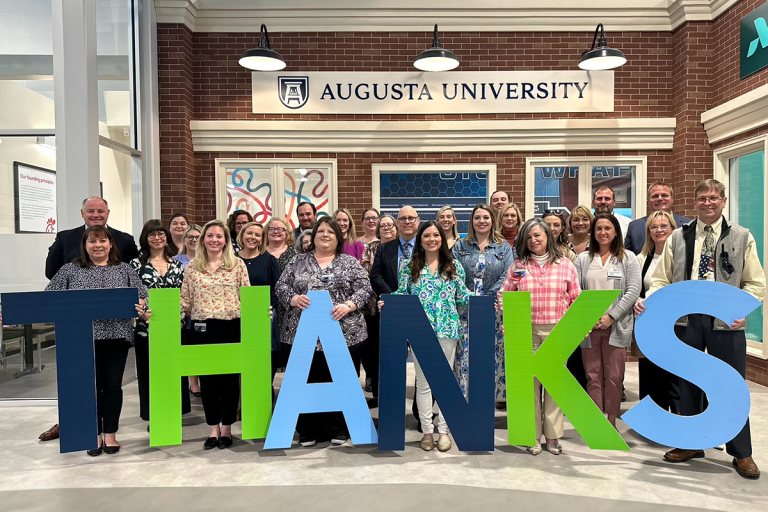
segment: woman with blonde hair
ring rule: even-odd
[[[343,252],[355,258],[359,261],[362,258],[365,247],[363,243],[357,240],[353,218],[349,210],[342,208],[336,210],[333,215],[341,230],[343,239]]]
[[[516,240],[520,226],[523,224],[524,220],[522,213],[519,207],[515,203],[510,203],[503,206],[498,212],[498,223],[500,233],[512,248],[516,255]]]
[[[198,224],[192,224],[185,230],[183,237],[183,245],[180,252],[174,258],[175,260],[180,261],[185,269],[195,256],[197,250],[202,229]]]
[[[460,239],[455,212],[451,206],[443,206],[437,213],[436,220],[440,225],[445,233],[448,246],[449,249],[452,249],[456,241]]]
[[[181,289],[181,310],[191,319],[190,344],[240,343],[240,287],[250,285],[248,272],[245,262],[236,256],[233,250],[228,226],[217,219],[205,225],[202,232],[202,243],[186,272]],[[210,427],[210,435],[203,445],[205,450],[216,448],[224,449],[232,445],[231,425],[236,421],[240,390],[238,374],[200,375],[203,406],[207,423]]]
[[[568,238],[568,245],[570,250],[577,256],[590,248],[590,235],[592,227],[594,223],[594,218],[590,210],[587,206],[579,205],[570,214],[567,225],[569,233]]]
[[[273,217],[265,225],[266,236],[265,250],[278,259],[279,266],[282,273],[296,255],[294,247],[294,238],[293,231],[285,220]]]

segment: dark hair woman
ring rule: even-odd
[[[446,358],[452,368],[455,360],[457,344],[464,334],[457,307],[466,307],[473,292],[469,291],[465,283],[464,269],[459,261],[454,260],[449,249],[445,233],[437,221],[426,221],[420,228],[415,239],[413,254],[408,265],[403,265],[399,273],[398,288],[394,293],[418,296],[434,330]],[[414,356],[419,417],[423,433],[421,448],[427,452],[435,447],[431,389],[417,360]],[[438,417],[438,427],[439,436],[437,447],[439,451],[448,451],[451,447],[447,424],[440,410]]]
[[[123,401],[122,380],[130,344],[134,337],[133,319],[95,320],[93,324],[95,358],[98,429],[98,449],[87,451],[90,456],[98,456],[105,451],[109,454],[116,453],[121,448],[116,438]],[[139,291],[140,303],[136,305],[137,312],[143,312],[146,304],[147,291],[134,270],[127,264],[122,262],[109,229],[103,225],[86,228],[81,243],[81,256],[71,263],[65,264],[49,282],[46,291],[137,287]]]
[[[176,254],[180,254],[184,246],[184,236],[190,224],[188,217],[182,213],[174,213],[171,217],[168,228],[171,238],[168,239],[169,245],[176,249]]]
[[[234,210],[227,219],[227,224],[233,249],[236,254],[241,249],[237,242],[237,237],[242,228],[245,224],[253,222],[253,217],[247,210]]]
[[[139,240],[140,250],[140,255],[130,262],[131,267],[135,270],[144,286],[148,289],[181,288],[184,276],[184,268],[181,262],[173,258],[176,254],[171,232],[157,219],[151,219],[144,224]],[[134,334],[134,346],[139,396],[140,419],[149,421],[149,325],[146,319],[146,313],[142,313],[136,323]],[[182,415],[191,411],[190,399],[188,394],[189,384],[187,377],[182,377]]]

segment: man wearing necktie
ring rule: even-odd
[[[700,182],[694,193],[698,218],[675,230],[666,242],[661,259],[653,275],[649,295],[667,284],[692,279],[714,281],[738,287],[762,301],[765,296],[766,280],[757,252],[755,240],[749,230],[736,224],[729,224],[723,215],[727,201],[724,185],[717,180],[710,179]],[[730,326],[710,315],[692,314],[682,319],[675,328],[676,335],[685,343],[727,363],[745,377],[746,369],[746,352],[745,319],[737,319]],[[759,478],[760,472],[752,457],[752,449],[748,419],[741,432],[725,446],[727,453],[733,457],[733,464],[740,476],[752,479]],[[688,416],[700,414],[705,408],[703,392],[693,384],[682,379],[680,389],[682,414]],[[675,448],[664,454],[665,461],[678,463],[705,456],[704,450],[687,450]],[[638,313],[645,310],[641,300],[635,308]]]

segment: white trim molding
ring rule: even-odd
[[[618,118],[614,119],[576,119],[432,121],[296,121],[274,120],[230,121],[191,121],[191,128],[194,152],[306,152],[310,151],[331,152],[445,152],[468,151],[480,152],[610,150],[672,150],[676,122],[675,118]]]
[[[768,85],[764,85],[736,98],[702,113],[701,120],[708,137],[710,145],[720,141],[768,124]]]
[[[478,0],[468,3],[462,0],[429,0],[415,5],[408,0],[370,0],[364,3],[357,0],[328,0],[316,8],[304,0],[261,1],[256,4],[249,0],[155,0],[158,23],[183,23],[195,32],[258,32],[261,23],[265,23],[271,32],[391,32],[428,31],[435,22],[444,32],[570,32],[594,31],[597,23],[603,23],[610,32],[633,31],[670,31],[688,21],[712,21],[739,0],[627,0],[623,1],[575,2],[571,0],[519,0],[500,9],[497,0]]]

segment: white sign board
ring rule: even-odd
[[[417,72],[401,73],[377,72],[366,73],[346,72],[252,72],[252,90],[253,112],[264,114],[426,114],[612,112],[614,108],[614,75],[612,71],[577,71],[442,72],[438,73]]]
[[[14,161],[15,209],[15,224],[17,233],[57,233],[56,185],[56,172],[25,164]]]

